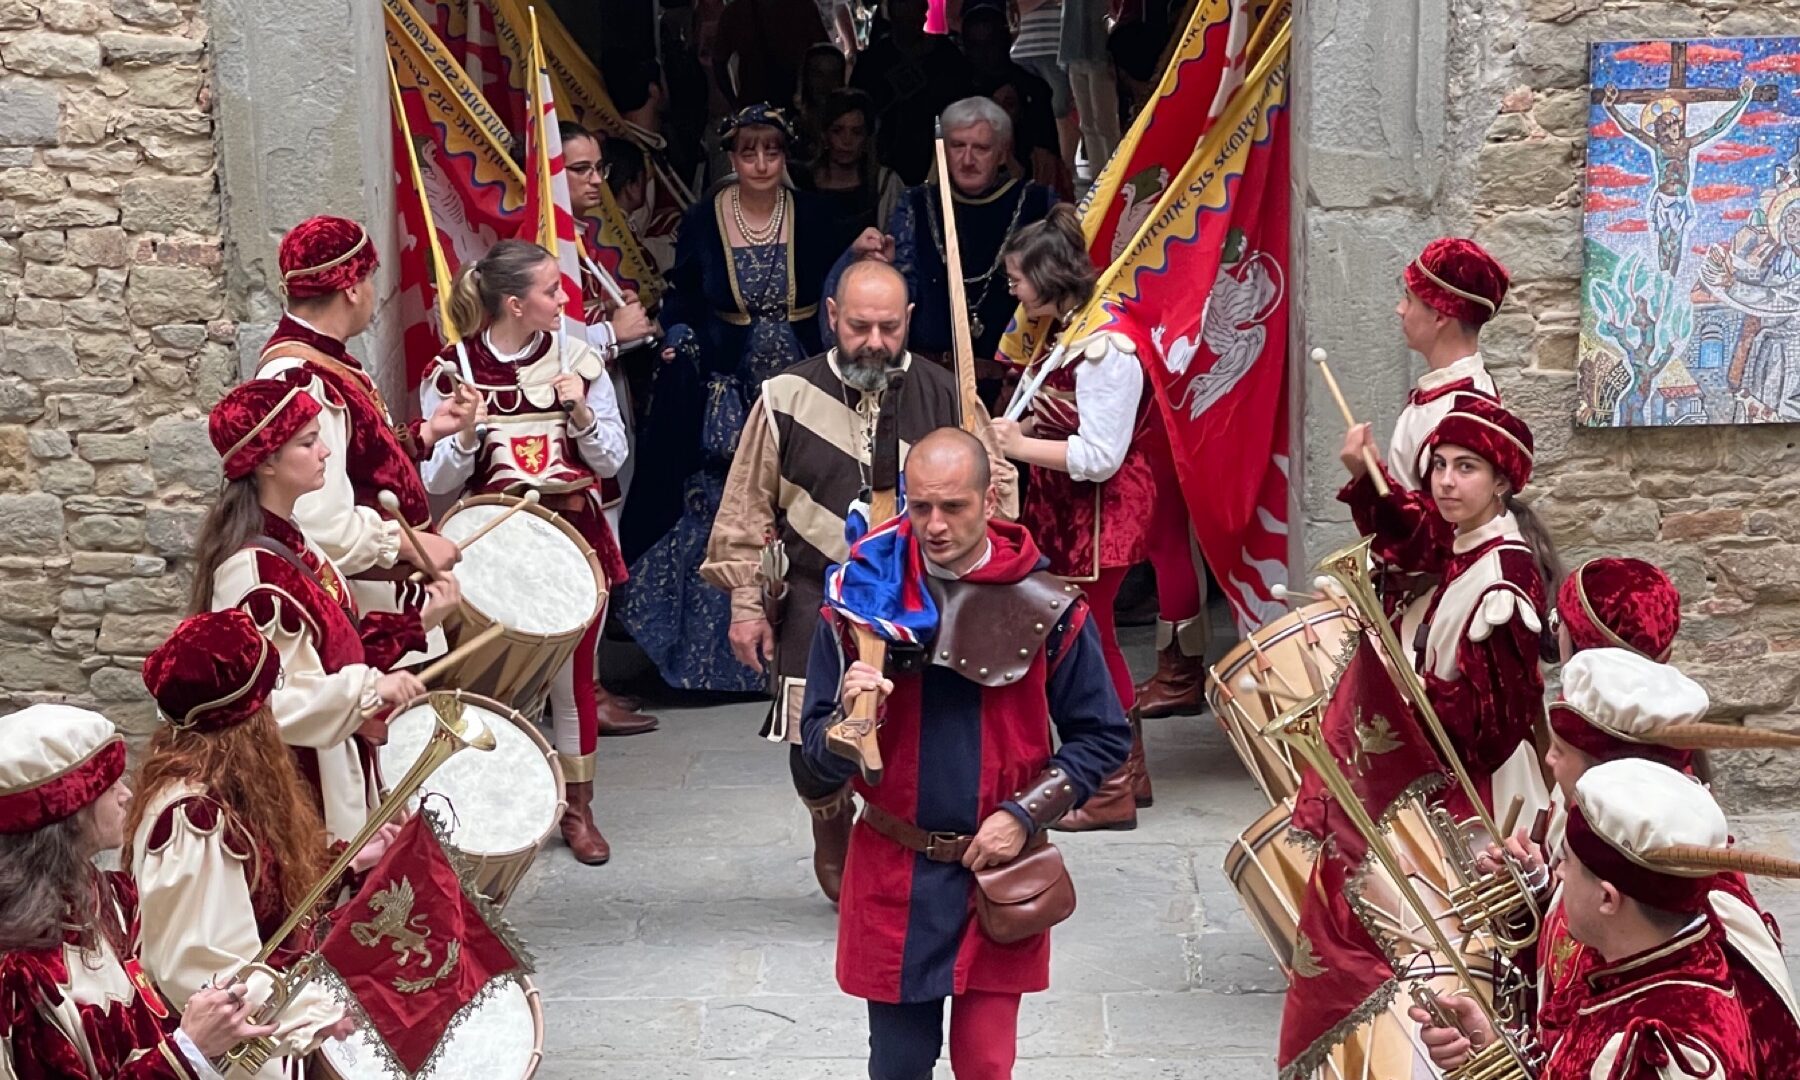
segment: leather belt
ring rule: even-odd
[[[871,803],[865,803],[861,819],[878,833],[907,849],[924,855],[928,860],[941,863],[960,863],[973,839],[971,835],[927,831],[890,813]]]

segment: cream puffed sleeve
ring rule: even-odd
[[[132,846],[132,872],[138,884],[142,917],[141,959],[164,996],[179,1009],[203,986],[228,978],[263,947],[250,892],[250,875],[257,872],[248,839],[226,821],[224,810],[189,786],[170,789],[146,815]],[[339,1020],[344,1011],[322,986],[310,983],[298,992],[277,1019],[277,1055],[307,1054],[318,1046],[320,1030]],[[260,972],[247,979],[249,1000],[259,1003],[267,998],[271,980]],[[279,1080],[284,1074],[280,1060],[271,1060],[255,1076],[260,1080]]]

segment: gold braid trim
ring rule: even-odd
[[[1438,276],[1422,262],[1422,255],[1414,260],[1413,265],[1422,275],[1435,285],[1455,295],[1480,305],[1487,309],[1491,315],[1497,312],[1497,305],[1487,298],[1451,285]]]
[[[368,245],[369,237],[365,228],[355,244],[343,254],[325,262],[314,266],[297,268],[283,273],[283,281],[286,282],[298,277],[309,276],[323,273],[347,262],[354,258]]]
[[[1597,616],[1586,593],[1583,573],[1593,560],[1578,567],[1573,574],[1576,592],[1583,614],[1590,624],[1598,630],[1604,639],[1614,646],[1639,655],[1644,655],[1641,651],[1624,640]],[[1660,663],[1668,661],[1667,651],[1660,657],[1644,657]]]
[[[1323,1034],[1280,1071],[1280,1080],[1311,1080],[1325,1064],[1334,1050],[1390,1008],[1399,988],[1398,978],[1389,978],[1350,1013]]]
[[[293,387],[288,390],[272,409],[241,438],[235,442],[223,456],[221,461],[228,462],[240,452],[253,439],[270,424],[275,417],[279,415],[296,396],[305,392],[302,387]]]

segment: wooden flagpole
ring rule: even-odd
[[[970,315],[962,271],[955,211],[954,190],[949,170],[941,119],[936,130],[935,148],[938,185],[944,232],[944,253],[951,306],[951,323],[953,338],[953,359],[959,394],[959,426],[967,432],[978,434],[984,408],[976,389]]]

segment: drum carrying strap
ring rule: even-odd
[[[302,574],[320,584],[328,593],[332,591],[314,570],[308,567],[295,551],[280,541],[266,535],[257,535],[249,539],[244,546],[264,550],[283,558]],[[336,601],[354,623],[357,616],[353,600],[349,594],[347,584],[329,563],[324,566],[338,583]]]

